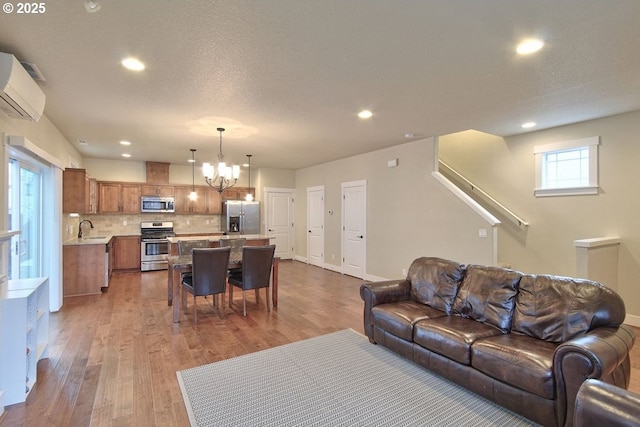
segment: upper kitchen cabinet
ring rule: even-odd
[[[249,187],[233,187],[224,190],[222,194],[222,200],[244,200],[247,194],[252,194],[255,200],[255,188]]]
[[[218,191],[211,188],[205,188],[205,210],[207,214],[222,214],[222,195]]]
[[[145,185],[141,185],[141,195],[146,196],[174,197],[175,191],[174,186],[164,185],[151,185],[147,184]]]
[[[149,160],[146,164],[146,184],[169,184],[169,175],[170,163],[155,162],[151,162]]]
[[[190,186],[175,186],[175,213],[192,214],[206,214],[206,205],[205,188],[201,186],[194,187],[197,197],[194,201],[190,200],[189,196],[193,188]]]
[[[92,214],[97,213],[97,184],[96,180],[90,177],[87,173],[85,169],[66,168],[63,174],[63,212],[66,213]]]
[[[125,213],[136,214],[140,213],[140,208],[141,186],[137,184],[106,182],[99,182],[99,213]]]

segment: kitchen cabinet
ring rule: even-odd
[[[102,243],[91,244],[63,245],[63,293],[64,297],[82,295],[101,294],[102,288],[108,285],[108,257],[106,244]]]
[[[212,188],[207,188],[205,191],[205,214],[222,214],[222,194]]]
[[[231,187],[231,188],[224,190],[222,194],[222,200],[244,200],[247,194],[251,193],[255,200],[255,188],[251,187]]]
[[[85,169],[81,169],[67,168],[63,173],[63,213],[93,214],[97,212],[97,184],[96,180],[90,177]]]
[[[141,185],[141,195],[146,196],[173,197],[175,193],[174,186],[164,185],[152,185],[146,184],[148,185]]]
[[[168,163],[146,161],[146,182],[150,184],[165,184],[169,183],[170,164]]]
[[[49,301],[49,288],[48,277],[27,279],[11,280],[0,285],[0,353],[0,388],[4,393],[4,406],[24,402],[36,383],[37,377],[37,361],[48,357]]]
[[[140,236],[117,236],[113,238],[113,270],[140,270],[141,266],[141,240]]]
[[[140,213],[140,204],[141,188],[140,184],[128,183],[99,182],[99,213],[125,213],[136,214]]]
[[[206,214],[206,197],[205,192],[206,188],[202,186],[198,186],[194,187],[190,186],[175,186],[175,213],[190,214]],[[198,198],[194,201],[189,199],[189,195],[194,188]]]

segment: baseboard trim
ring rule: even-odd
[[[640,327],[640,316],[636,315],[631,315],[627,314],[624,322],[625,324],[636,327]]]

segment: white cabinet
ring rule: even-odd
[[[48,278],[41,278],[10,280],[0,285],[0,388],[4,393],[4,405],[9,405],[25,401],[27,396],[34,386],[37,378],[37,361],[48,357],[49,299],[49,287]]]

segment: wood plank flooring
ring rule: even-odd
[[[210,300],[198,299],[198,325],[194,327],[191,300],[188,313],[182,316],[179,324],[172,324],[172,312],[166,301],[167,271],[115,274],[108,291],[102,295],[66,298],[61,312],[51,314],[49,358],[38,363],[38,381],[26,403],[8,406],[0,422],[1,426],[188,426],[188,420],[176,377],[176,371],[237,356],[347,328],[363,333],[362,318],[362,302],[359,296],[361,280],[294,261],[283,261],[280,265],[279,307],[268,313],[263,292],[257,306],[253,292],[248,293],[247,318],[242,316],[242,292],[236,292],[233,310],[226,307],[227,317],[224,321],[210,305]],[[640,351],[635,347],[632,356],[632,389],[640,394]]]

